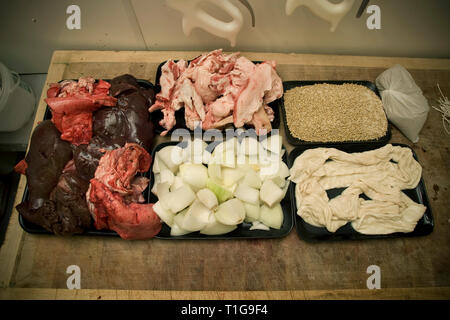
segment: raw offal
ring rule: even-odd
[[[267,105],[282,96],[283,92],[282,82],[275,70],[276,65],[275,61],[266,61],[259,64],[255,64],[238,53],[234,53],[227,55],[223,54],[221,49],[200,55],[188,64],[184,59],[177,62],[169,60],[162,66],[160,80],[161,92],[156,95],[156,101],[148,111],[153,112],[160,109],[164,117],[159,123],[165,130],[160,135],[165,135],[176,125],[175,112],[184,108],[185,122],[187,127],[193,131],[197,122],[201,121],[203,130],[223,127],[229,124],[239,127],[246,125],[253,126],[259,135],[271,131],[271,123],[274,118],[274,111]]]
[[[99,165],[95,173],[95,179],[101,182],[114,192],[124,195],[129,195],[135,193],[142,193],[145,189],[149,182],[148,178],[142,177],[135,177],[136,173],[148,171],[151,161],[151,156],[141,147],[136,144],[127,143],[124,148],[120,148],[112,151],[106,152],[104,156],[100,159]]]
[[[95,227],[98,229],[108,229],[116,231],[123,239],[146,239],[154,237],[161,230],[161,221],[153,209],[153,204],[142,204],[143,198],[137,196],[147,187],[148,179],[141,177],[135,177],[137,173],[148,171],[151,163],[151,158],[148,152],[140,146],[134,143],[127,143],[124,147],[110,151],[107,151],[101,159],[94,178],[90,182],[90,186],[86,196],[91,213],[95,221]]]
[[[59,235],[68,235],[83,232],[91,223],[91,219],[84,195],[88,187],[88,181],[83,180],[77,173],[73,164],[71,147],[69,143],[60,139],[60,133],[49,119],[40,123],[35,129],[31,138],[30,148],[24,160],[21,161],[17,169],[22,170],[25,166],[29,194],[28,199],[17,206],[18,212],[28,221],[44,228],[49,231]]]
[[[93,178],[90,187],[90,191],[92,195],[90,199],[93,203],[95,207],[95,213],[97,217],[107,221],[107,228],[115,231],[119,234],[121,238],[129,240],[140,240],[152,238],[159,233],[162,225],[159,218],[153,210],[153,204],[140,204],[134,203],[126,204],[118,193],[114,193],[103,184]]]
[[[296,183],[295,189],[297,208],[297,214],[310,224],[315,226],[326,227],[328,231],[333,232],[349,222],[355,230],[363,234],[388,234],[396,232],[413,232],[418,220],[424,215],[426,207],[411,200],[402,190],[415,188],[420,181],[422,169],[419,163],[413,158],[412,151],[408,148],[389,144],[381,148],[366,152],[349,154],[333,148],[320,148],[305,150],[295,161],[290,171],[290,180]],[[332,199],[328,198],[326,191],[335,188],[346,188],[340,195]],[[372,200],[365,200],[359,196],[363,193]]]
[[[104,106],[115,106],[117,99],[109,95],[110,84],[106,81],[100,80],[96,84],[94,78],[90,77],[81,77],[78,81],[68,80],[51,84],[47,92],[47,97],[45,100],[52,112],[52,121],[61,133],[61,139],[68,141],[75,145],[88,144],[92,136],[92,112]]]
[[[122,147],[128,142],[136,143],[149,150],[154,137],[154,130],[152,122],[149,117],[148,108],[154,101],[155,94],[153,89],[148,89],[141,87],[133,76],[127,74],[117,77],[111,80],[111,85],[110,92],[117,100],[117,106],[102,108],[93,113],[93,136],[89,143],[77,146],[74,146],[74,158],[77,169],[81,176],[88,180],[92,179],[100,159],[103,155],[105,150],[110,150]]]
[[[47,94],[51,98],[59,97],[63,101],[73,101],[68,98],[80,92],[96,94],[102,91],[106,95],[109,87],[117,100],[117,107],[103,107],[93,112],[93,135],[88,144],[75,145],[63,140],[64,136],[55,126],[55,122],[61,125],[66,121],[70,124],[73,114],[76,120],[92,117],[92,113],[84,112],[77,113],[77,104],[58,103],[55,108],[67,108],[68,113],[58,121],[55,121],[61,113],[53,112],[53,121],[47,120],[39,124],[33,132],[29,151],[25,159],[19,162],[15,167],[16,171],[26,175],[29,193],[28,200],[18,205],[17,209],[24,219],[58,235],[68,235],[83,232],[92,225],[91,213],[86,202],[86,194],[100,160],[106,151],[122,147],[128,142],[133,142],[148,150],[153,138],[153,127],[148,115],[148,108],[154,101],[154,90],[141,87],[132,75],[123,75],[113,79],[111,85],[100,80],[97,87],[92,78],[81,78],[78,82],[66,81],[50,88]],[[132,211],[144,211],[140,223],[136,225],[133,221],[120,220],[112,221],[109,227],[119,231],[125,236],[138,237],[151,235],[154,226],[150,224],[152,207],[142,207],[140,203],[144,201],[142,193],[147,187],[148,179],[140,176],[135,177],[136,167],[149,169],[150,158],[138,157],[141,161],[134,166],[122,161],[115,162],[110,158],[105,158],[94,187],[103,198],[111,200],[112,206],[105,204],[104,208],[112,208],[111,214],[130,216]],[[113,166],[114,170],[106,169]]]

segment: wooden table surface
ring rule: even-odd
[[[51,235],[34,235],[24,232],[18,223],[18,213],[14,209],[0,256],[0,298],[33,298],[56,299],[72,298],[193,299],[239,299],[380,298],[450,298],[450,190],[450,136],[445,133],[439,113],[432,108],[420,136],[420,141],[413,145],[394,127],[391,142],[406,143],[414,148],[423,167],[423,176],[430,200],[435,224],[434,232],[426,237],[315,243],[303,242],[293,229],[289,235],[280,239],[262,240],[224,240],[204,241],[182,240],[172,241],[155,239],[144,241],[127,241],[112,237],[96,237],[76,236],[63,238]],[[397,63],[401,64],[409,70],[431,104],[435,106],[438,95],[437,82],[445,94],[450,97],[450,59],[428,59],[263,53],[244,52],[251,60],[276,60],[278,73],[283,80],[374,80],[384,70]],[[154,82],[158,64],[168,59],[193,58],[201,52],[99,51],[54,51],[47,78],[34,123],[42,120],[46,105],[43,100],[48,83],[90,75],[96,78],[110,78],[126,73]],[[81,290],[68,290],[66,268],[71,265],[78,265],[81,269]],[[369,275],[366,271],[369,265],[378,265],[381,271],[381,290],[368,290],[366,284]],[[22,176],[18,189],[16,204],[21,201],[26,181]],[[158,137],[156,144],[168,138]],[[293,148],[285,141],[288,151]],[[280,131],[284,135],[283,124]]]

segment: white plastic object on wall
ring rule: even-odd
[[[343,0],[339,3],[333,3],[328,0],[287,0],[286,5],[286,15],[291,15],[295,10],[299,6],[307,6],[314,14],[323,19],[331,23],[330,31],[334,32],[342,18],[348,13],[354,4],[355,0]]]
[[[183,14],[182,23],[183,32],[188,37],[194,28],[200,28],[216,36],[229,40],[232,46],[234,47],[236,43],[236,38],[243,25],[243,16],[240,10],[228,0],[165,0],[168,6],[179,11]],[[220,20],[214,17],[201,8],[200,4],[206,2],[211,3],[222,9],[231,16],[232,21],[226,22]]]

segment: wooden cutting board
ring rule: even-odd
[[[126,241],[119,238],[75,236],[64,238],[48,235],[34,235],[24,232],[18,223],[18,213],[14,209],[0,254],[0,287],[0,298],[28,298],[32,297],[48,299],[79,298],[133,298],[179,299],[192,298],[235,299],[275,298],[290,299],[328,298],[450,298],[450,256],[448,248],[450,241],[450,138],[443,130],[439,113],[431,109],[418,143],[413,145],[394,127],[391,142],[405,143],[413,147],[423,167],[423,176],[430,200],[436,227],[432,234],[426,237],[318,243],[308,243],[301,240],[294,229],[286,238],[267,240],[170,241],[155,239],[144,241]],[[450,59],[428,59],[263,53],[243,52],[250,60],[276,60],[278,73],[283,80],[374,80],[385,69],[398,62],[407,68],[432,105],[438,96],[437,82],[445,94],[450,97]],[[55,51],[50,64],[46,84],[41,97],[34,124],[42,120],[46,105],[43,100],[49,83],[90,75],[96,78],[111,78],[124,73],[154,82],[157,66],[167,59],[194,58],[202,52],[102,51]],[[71,291],[65,289],[68,276],[66,270],[69,265],[78,265],[81,270],[81,290]],[[381,271],[381,290],[368,290],[366,284],[369,275],[366,271],[370,265],[378,265]],[[26,180],[22,176],[17,193],[16,204],[21,202]],[[158,137],[155,144],[169,139]],[[288,152],[293,147],[285,142]],[[284,136],[283,123],[279,129]]]

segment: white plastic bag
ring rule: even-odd
[[[419,138],[418,134],[426,121],[429,110],[429,105],[427,100],[422,93],[422,91],[417,85],[409,72],[402,65],[395,65],[379,75],[376,80],[376,86],[380,92],[387,117],[404,135],[414,143],[418,142]]]

